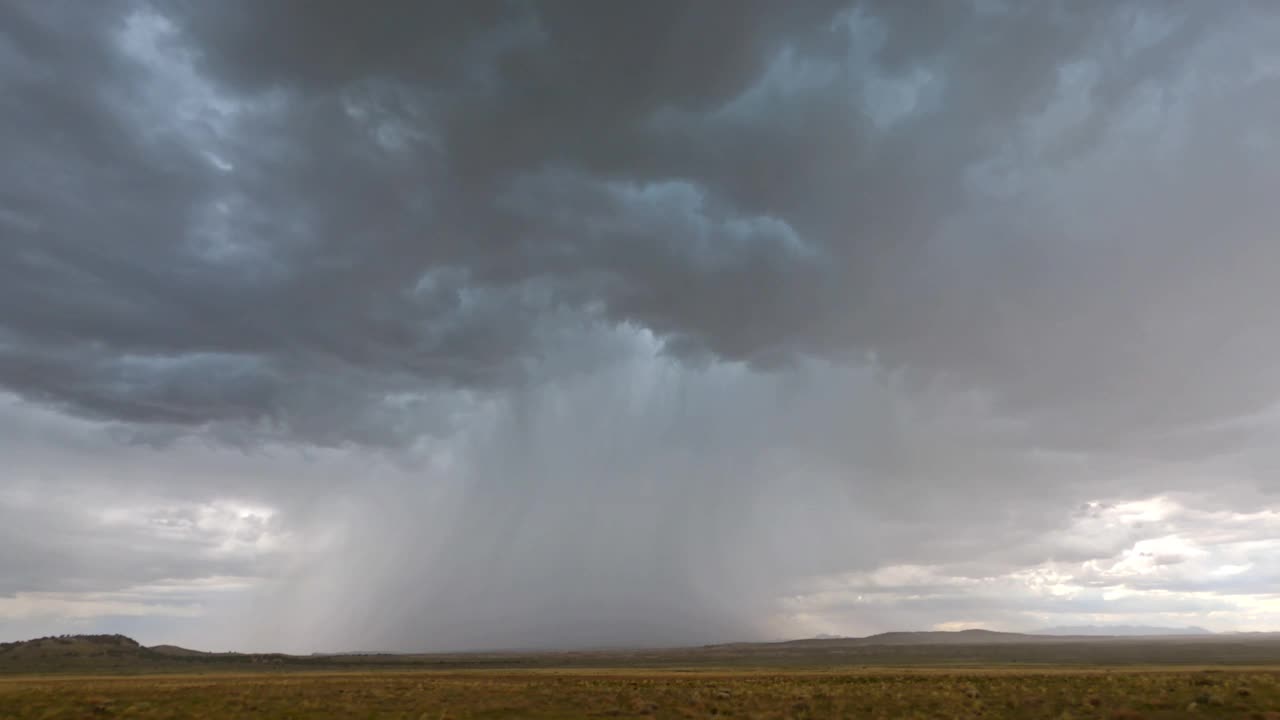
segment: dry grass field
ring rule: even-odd
[[[1249,668],[1209,669],[1134,668],[1016,669],[994,667],[958,669],[833,668],[822,670],[617,669],[318,672],[299,671],[99,677],[24,675],[0,678],[0,718],[430,718],[707,718],[1145,718],[1212,717],[1280,720],[1280,669]]]

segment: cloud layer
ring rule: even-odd
[[[1269,536],[1275,534],[1278,371],[1276,187],[1280,14],[1249,4],[1041,3],[654,3],[622,9],[590,3],[389,3],[363,14],[343,2],[8,3],[0,24],[0,370],[0,633],[17,636],[73,622],[183,641],[292,649],[372,647],[394,649],[692,642],[969,623],[1012,629],[1109,620],[1232,628],[1280,627]]]

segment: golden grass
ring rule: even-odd
[[[1280,668],[1179,669],[1125,668],[917,668],[835,668],[819,670],[620,669],[230,673],[113,677],[15,676],[0,679],[0,718],[456,718],[568,718],[591,717],[669,718],[712,717],[767,718],[1127,718],[1224,717],[1280,720]]]

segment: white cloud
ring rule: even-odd
[[[1057,540],[1109,530],[1130,538],[1131,544],[1119,551],[1075,562],[1045,560],[1031,566],[975,578],[963,564],[890,566],[864,573],[814,578],[803,592],[785,599],[780,623],[793,623],[797,632],[855,632],[861,626],[892,627],[893,618],[916,618],[916,623],[943,612],[972,613],[975,607],[983,611],[978,620],[945,619],[930,626],[953,628],[967,625],[1007,630],[1032,630],[1049,625],[1108,624],[1185,626],[1197,625],[1220,631],[1280,630],[1280,593],[1275,592],[1280,575],[1280,539],[1253,539],[1275,531],[1275,513],[1269,509],[1247,514],[1195,510],[1192,497],[1158,496],[1115,503],[1089,502],[1069,527],[1053,532]]]

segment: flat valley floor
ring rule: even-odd
[[[758,669],[686,669],[570,668],[322,672],[290,670],[111,676],[23,675],[0,677],[0,718],[405,718],[433,720],[475,718],[1103,718],[1121,719],[1197,717],[1280,719],[1280,667],[1026,667]]]

